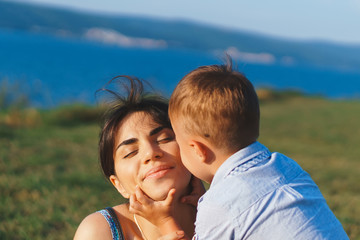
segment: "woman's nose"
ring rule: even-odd
[[[144,159],[144,163],[149,163],[147,162],[154,161],[159,159],[163,156],[163,152],[157,144],[149,144],[147,148],[146,149],[146,154]]]

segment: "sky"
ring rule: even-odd
[[[186,0],[179,1],[165,0],[12,0],[14,1],[29,2],[69,8],[86,11],[116,14],[121,14],[147,16],[159,18],[188,20],[237,30],[238,29],[283,38],[303,40],[318,40],[342,43],[360,44],[360,0],[303,0],[299,1],[289,0]]]

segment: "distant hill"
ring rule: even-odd
[[[334,68],[352,71],[360,71],[360,45],[344,45],[326,42],[294,41],[241,31],[217,28],[212,26],[183,21],[172,21],[159,19],[119,15],[108,15],[94,14],[76,11],[19,3],[0,1],[0,29],[6,29],[51,34],[63,37],[81,38],[85,40],[98,41],[108,44],[114,44],[131,47],[156,48],[180,48],[211,52],[222,52],[226,50],[237,60],[262,64],[303,65],[313,65],[317,67]]]

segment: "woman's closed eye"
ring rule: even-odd
[[[132,157],[136,155],[138,151],[139,150],[135,150],[133,151],[132,151],[128,153],[123,157],[124,159]]]

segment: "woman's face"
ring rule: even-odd
[[[179,148],[175,138],[174,132],[170,128],[165,128],[153,121],[150,115],[143,112],[135,112],[124,119],[116,134],[114,152],[115,170],[116,176],[112,175],[110,179],[121,194],[126,197],[133,193],[136,185],[137,185],[150,197],[156,200],[161,200],[165,198],[171,188],[176,188],[179,193],[188,186],[191,176],[188,170],[181,164]]]

